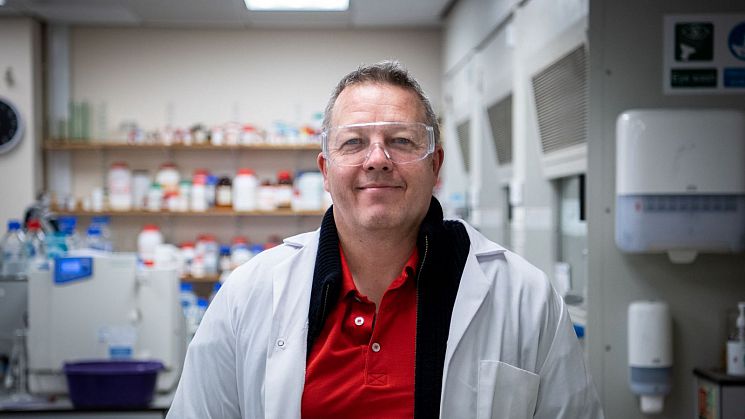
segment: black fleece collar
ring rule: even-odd
[[[466,259],[470,248],[470,240],[463,224],[456,221],[443,221],[443,210],[436,198],[432,197],[428,211],[418,233],[417,244],[420,257],[420,264],[416,274],[417,296],[417,310],[415,372],[415,418],[438,418],[440,399],[445,353],[452,311]],[[321,225],[318,250],[315,263],[308,318],[307,354],[310,354],[314,342],[322,330],[328,313],[337,302],[342,279],[338,235],[333,215],[333,208],[328,208]]]

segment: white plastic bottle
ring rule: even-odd
[[[138,257],[145,263],[154,261],[155,255],[155,250],[157,246],[163,243],[163,237],[157,225],[149,224],[144,226],[138,236],[137,243]]]
[[[109,206],[111,210],[118,211],[131,211],[133,198],[132,195],[132,174],[127,164],[123,162],[116,162],[111,165],[108,176]]]
[[[179,188],[180,174],[176,165],[170,162],[162,163],[156,175],[155,182],[161,186],[164,194],[168,192],[177,193]]]
[[[739,302],[738,305],[739,314],[736,321],[736,326],[727,343],[727,374],[743,376],[745,375],[745,302]]]
[[[248,240],[243,237],[239,236],[234,238],[232,242],[231,253],[231,269],[234,269],[251,259],[254,256],[248,245]]]
[[[218,275],[219,257],[219,248],[215,236],[210,234],[201,234],[198,238],[195,248],[195,259],[192,266],[194,267],[194,263],[199,264],[201,258],[202,267],[204,271],[204,275]]]
[[[264,180],[258,188],[257,201],[257,209],[261,211],[273,211],[277,209],[276,200],[276,192],[277,186],[272,184],[269,180]]]
[[[147,199],[147,207],[148,211],[155,212],[161,211],[163,208],[163,196],[164,198],[163,190],[160,184],[155,181],[151,186],[148,192]]]
[[[257,209],[257,203],[259,182],[254,172],[251,169],[243,168],[238,171],[237,175],[233,181],[233,209],[236,211],[252,211]]]
[[[202,212],[206,211],[208,209],[207,190],[206,185],[208,173],[203,170],[199,170],[193,174],[191,194],[190,205],[191,211]]]
[[[25,274],[27,270],[29,256],[28,245],[24,234],[20,227],[20,221],[15,219],[10,219],[7,224],[8,228],[6,233],[0,243],[2,250],[2,267],[0,272],[4,275],[18,275]]]

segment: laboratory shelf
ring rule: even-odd
[[[196,277],[188,275],[180,277],[181,282],[198,283],[214,283],[219,281],[220,277],[219,275],[207,275],[200,277]]]
[[[213,208],[206,211],[148,211],[144,210],[124,211],[116,211],[108,210],[104,211],[66,210],[56,209],[52,209],[57,215],[96,216],[105,215],[109,216],[148,217],[158,216],[167,217],[241,217],[245,216],[250,217],[276,217],[323,216],[324,211],[294,211],[290,209],[279,209],[271,211],[235,211],[229,208]]]
[[[200,144],[187,145],[181,144],[174,144],[170,145],[151,143],[134,144],[125,142],[117,141],[94,140],[86,141],[80,140],[76,141],[72,140],[46,140],[43,146],[45,150],[56,151],[117,150],[192,150],[204,151],[206,150],[221,151],[260,150],[295,151],[320,151],[320,143],[284,144],[259,143],[255,144],[239,145],[222,145]]]

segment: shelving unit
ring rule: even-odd
[[[310,216],[322,216],[325,211],[294,211],[290,209],[280,209],[273,211],[235,211],[229,208],[213,208],[206,211],[156,211],[137,210],[129,211],[92,211],[76,210],[70,211],[61,209],[53,208],[54,212],[61,215],[90,216],[108,215],[106,216],[147,217],[157,216],[168,217],[271,217],[287,217]]]
[[[218,174],[234,174],[239,167],[250,167],[264,177],[279,170],[314,170],[317,153],[321,150],[320,141],[288,144],[260,143],[241,145],[134,143],[109,139],[78,140],[47,138],[42,145],[45,155],[45,166],[51,175],[47,178],[49,190],[66,190],[78,199],[96,186],[105,185],[107,171],[113,161],[125,161],[134,169],[144,169],[153,174],[160,161],[171,161],[177,164],[183,176],[198,168],[205,168]],[[116,249],[132,251],[136,244],[135,238],[144,224],[151,223],[159,225],[167,241],[175,244],[191,240],[205,232],[213,233],[220,242],[226,243],[234,236],[241,235],[260,243],[268,239],[285,237],[317,228],[325,211],[293,211],[289,207],[270,211],[234,211],[230,208],[211,208],[205,211],[151,211],[147,210],[117,211],[110,210],[98,211],[84,210],[77,201],[75,210],[61,206],[52,210],[59,215],[73,215],[81,218],[80,224],[84,227],[91,217],[102,215],[111,217]],[[186,282],[205,287],[220,278],[183,278]]]
[[[186,150],[204,151],[206,150],[219,151],[262,150],[291,151],[320,151],[320,143],[281,144],[262,143],[242,145],[226,145],[194,144],[190,145],[178,144],[165,145],[167,144],[145,143],[141,144],[100,140],[56,140],[52,139],[44,142],[43,149],[50,151],[74,151],[97,150]]]

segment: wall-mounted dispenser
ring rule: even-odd
[[[632,393],[640,397],[640,408],[643,413],[650,414],[661,413],[664,406],[664,396],[671,392],[673,358],[672,343],[672,322],[667,304],[659,301],[637,301],[630,304],[628,310],[628,358],[630,370],[629,382]]]
[[[725,253],[745,251],[745,112],[738,110],[704,109],[651,109],[625,111],[618,117],[616,127],[617,152],[616,169],[616,244],[622,251],[637,253],[667,252],[672,262],[691,263],[699,252]]]

